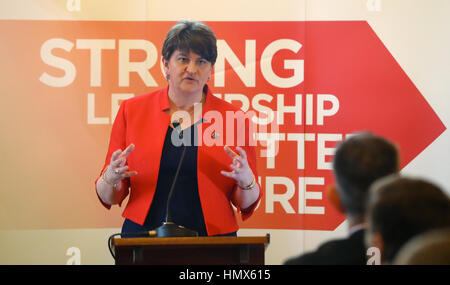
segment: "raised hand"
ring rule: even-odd
[[[118,184],[122,179],[134,176],[138,174],[137,171],[129,171],[129,167],[126,163],[127,157],[131,154],[135,147],[135,144],[131,144],[123,151],[120,149],[114,152],[111,157],[110,163],[105,172],[105,179],[108,184]]]
[[[239,187],[244,188],[250,185],[254,181],[254,176],[252,171],[249,165],[247,160],[247,156],[244,150],[240,147],[236,147],[237,153],[233,151],[230,147],[226,146],[225,145],[224,150],[233,160],[233,162],[230,166],[232,172],[223,171],[222,169],[221,174],[227,177],[235,179]]]

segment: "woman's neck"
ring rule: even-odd
[[[203,102],[205,97],[202,91],[198,94],[184,94],[175,92],[174,90],[169,88],[168,96],[171,109],[180,110],[186,110],[186,111],[192,108],[196,103]]]
[[[176,120],[180,122],[182,130],[189,127],[194,123],[200,119],[202,115],[201,112],[201,107],[205,100],[206,100],[206,96],[203,92],[199,95],[193,96],[193,94],[189,94],[177,96],[170,92],[170,87],[169,89],[169,101],[170,109],[166,111],[171,117],[171,122]],[[200,109],[198,109],[199,106],[195,107],[198,103],[200,105]]]

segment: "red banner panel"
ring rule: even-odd
[[[244,228],[334,230],[345,218],[327,200],[325,189],[334,182],[331,166],[335,146],[353,132],[368,131],[384,136],[397,144],[401,153],[401,167],[407,165],[444,131],[445,127],[421,94],[371,28],[366,21],[321,21],[315,22],[207,22],[217,35],[219,53],[210,87],[215,95],[240,107],[245,111],[252,110],[256,113],[259,181],[264,190],[263,198],[253,216],[240,226]],[[119,227],[122,219],[118,213],[105,211],[96,198],[93,184],[104,161],[112,123],[121,100],[167,86],[161,67],[161,48],[165,35],[174,22],[67,21],[0,21],[0,66],[2,103],[0,109],[2,143],[8,165],[3,174],[2,200],[6,201],[0,223],[1,229]]]

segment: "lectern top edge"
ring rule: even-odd
[[[247,244],[245,245],[254,244],[264,244],[266,247],[270,241],[270,235],[265,236],[255,236],[233,237],[169,237],[159,238],[155,237],[137,238],[117,238],[113,240],[114,246],[134,246],[157,245],[216,245],[225,244],[232,245]]]

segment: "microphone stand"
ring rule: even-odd
[[[170,213],[170,204],[173,193],[179,174],[184,158],[186,151],[186,144],[183,143],[183,148],[180,160],[178,164],[174,179],[172,183],[171,187],[169,191],[167,204],[166,207],[166,215],[165,220],[161,226],[150,232],[150,236],[161,237],[193,237],[198,236],[197,232],[176,224],[172,221],[172,217]],[[175,129],[180,126],[177,122],[177,127],[173,128]],[[176,122],[173,122],[174,127]]]

